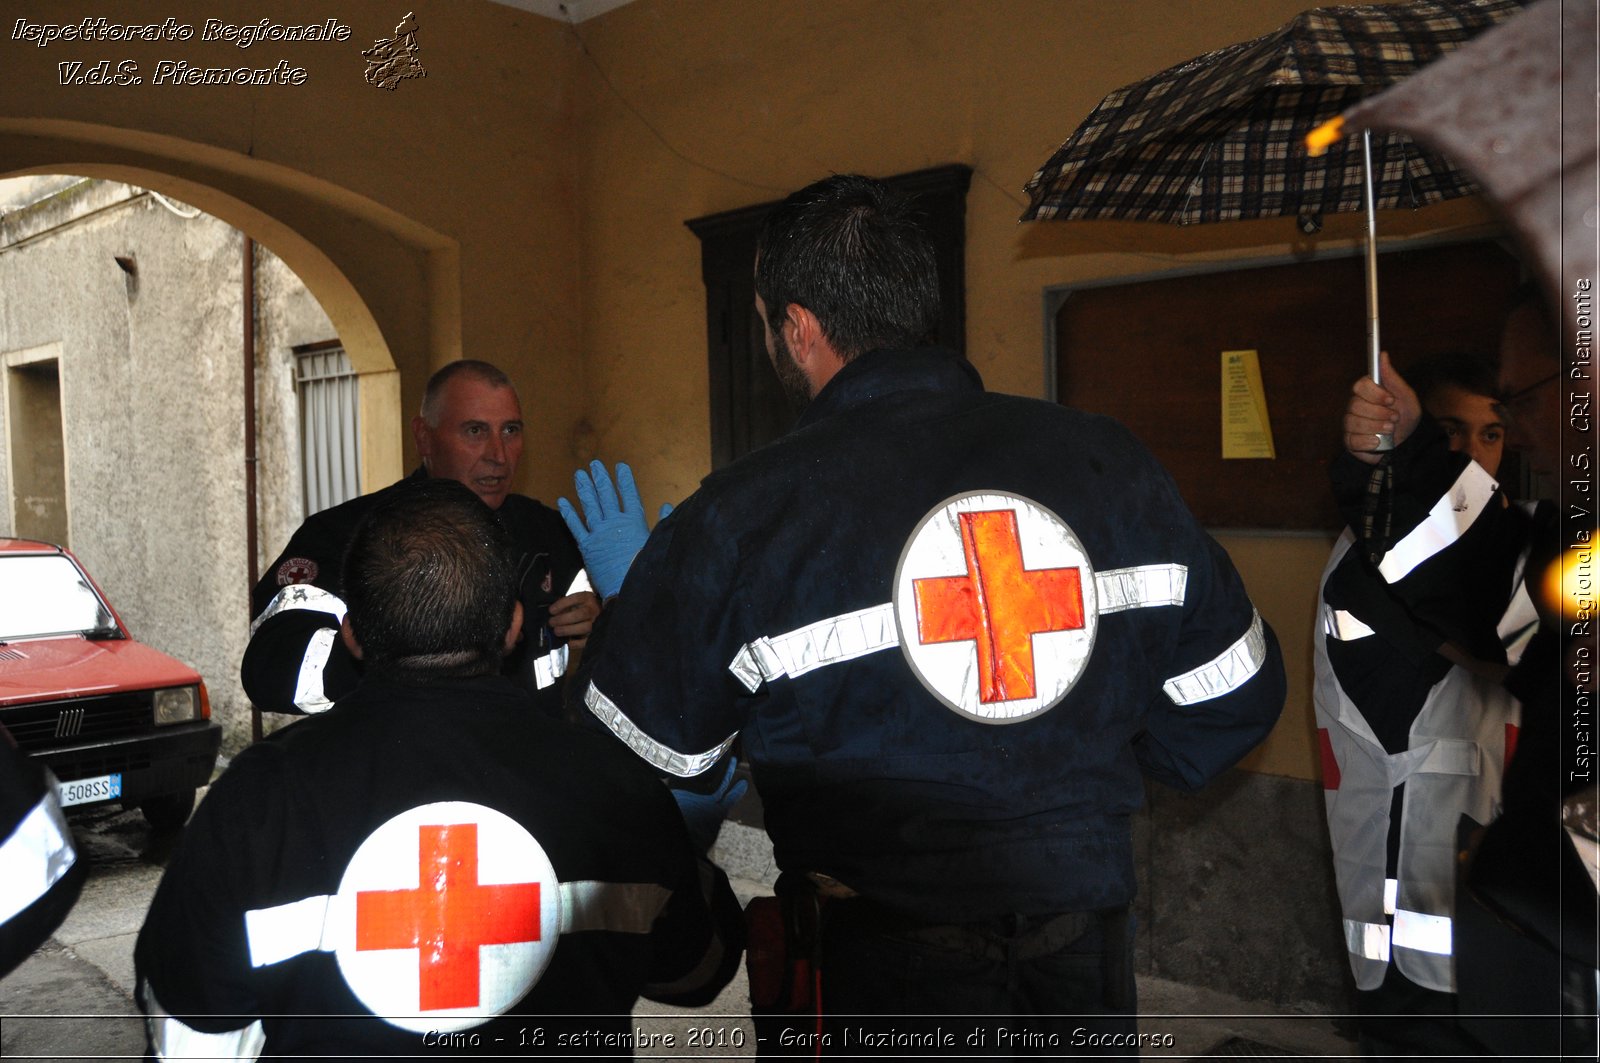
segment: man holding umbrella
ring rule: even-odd
[[[1347,456],[1334,465],[1336,491],[1352,528],[1341,536],[1324,573],[1320,594],[1322,621],[1315,632],[1315,705],[1323,752],[1323,781],[1346,944],[1358,994],[1363,1049],[1371,1054],[1476,1054],[1480,1047],[1456,1023],[1454,936],[1457,822],[1464,815],[1482,826],[1498,812],[1502,777],[1519,729],[1520,705],[1497,680],[1507,664],[1518,661],[1538,621],[1527,595],[1513,596],[1512,570],[1528,544],[1524,529],[1496,553],[1502,574],[1471,581],[1441,558],[1406,565],[1408,548],[1397,543],[1387,563],[1371,561],[1382,546],[1371,541],[1385,515],[1364,512],[1378,431],[1393,420],[1403,446],[1377,474],[1380,488],[1394,480],[1410,489],[1425,462],[1446,467],[1462,494],[1497,511],[1485,518],[1524,527],[1533,507],[1513,509],[1492,481],[1500,466],[1506,422],[1492,366],[1466,355],[1444,355],[1424,362],[1413,374],[1417,389],[1386,364],[1383,389],[1362,377],[1350,406],[1376,398],[1384,411],[1401,411],[1377,424],[1352,423]],[[1408,607],[1444,596],[1456,607],[1467,587],[1504,588],[1497,597],[1479,593],[1489,644],[1446,633]]]
[[[1509,505],[1486,472],[1451,449],[1402,377],[1384,364],[1385,385],[1357,380],[1344,416],[1346,456],[1332,466],[1336,494],[1353,523],[1356,549],[1383,589],[1356,614],[1394,643],[1397,623],[1456,666],[1427,692],[1428,702],[1388,759],[1412,772],[1406,787],[1428,786],[1429,804],[1413,810],[1408,792],[1399,842],[1400,879],[1365,935],[1351,935],[1351,904],[1365,905],[1347,857],[1336,860],[1358,985],[1392,958],[1405,976],[1427,987],[1460,991],[1461,1028],[1495,1052],[1594,1052],[1594,885],[1562,830],[1563,800],[1586,775],[1575,770],[1574,749],[1563,741],[1563,692],[1572,690],[1563,661],[1566,634],[1542,586],[1560,562],[1559,514],[1552,503]],[[1501,406],[1534,473],[1554,474],[1560,466],[1556,338],[1537,296],[1531,293],[1511,313],[1500,351]],[[1381,729],[1371,698],[1393,703],[1402,674],[1393,669],[1366,679],[1363,712]],[[1330,827],[1338,853],[1338,789],[1349,760],[1337,758],[1329,792]],[[1396,996],[1400,981],[1383,979],[1383,1012],[1412,1010],[1417,998]],[[1340,719],[1349,721],[1351,703],[1319,673],[1319,701],[1337,691]],[[1435,864],[1430,883],[1404,873],[1407,857]],[[1380,461],[1373,437],[1392,431],[1396,449]],[[1459,821],[1465,857],[1449,841]],[[1440,1051],[1440,1043],[1412,1043],[1408,1050]],[[1450,1032],[1449,1053],[1460,1053],[1459,1032]]]

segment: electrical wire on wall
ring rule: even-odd
[[[174,214],[181,218],[190,219],[197,217],[202,213],[198,208],[190,207],[186,210],[180,208],[178,204],[156,191],[147,189],[148,194]]]
[[[592,52],[577,28],[577,22],[581,20],[575,5],[561,4],[560,8],[567,19],[567,28],[583,55],[612,95],[649,133],[667,152],[690,166],[748,188],[780,196],[785,195],[795,189],[766,184],[732,173],[696,159],[670,141],[658,126],[619,89],[607,70]],[[974,176],[1020,210],[1027,208],[1027,200],[1020,194],[1021,182],[1015,190],[999,182],[984,168],[962,159],[971,169]],[[1134,258],[1165,263],[1184,261],[1184,254],[1145,251],[1132,247],[1117,248],[1115,253]]]
[[[657,125],[619,89],[607,70],[589,48],[576,26],[582,17],[576,9],[578,4],[561,4],[560,9],[566,17],[568,29],[583,55],[612,95],[649,133],[667,152],[690,166],[748,188],[781,196],[790,193],[794,188],[770,185],[729,172],[695,158],[672,143]],[[1013,189],[995,179],[986,169],[966,160],[959,160],[970,167],[974,176],[1021,210],[1026,208],[1028,201],[1020,194],[1021,182]],[[1117,254],[1140,259],[1168,263],[1185,260],[1184,254],[1146,251],[1131,247],[1116,248]]]
[[[669,141],[656,125],[651,122],[617,87],[605,69],[590,51],[585,41],[573,23],[569,22],[568,29],[581,51],[614,97],[631,113],[670,154],[691,166],[750,188],[782,194],[787,193],[788,189],[763,184],[749,180],[702,162],[686,154]]]

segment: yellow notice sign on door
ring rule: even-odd
[[[1241,350],[1221,352],[1221,390],[1222,458],[1227,459],[1276,458],[1257,350]]]

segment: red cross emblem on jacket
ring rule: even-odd
[[[895,609],[904,653],[922,684],[954,710],[984,722],[1014,722],[1045,711],[1060,701],[1085,668],[1095,632],[1094,573],[1080,540],[1062,519],[1032,499],[1000,492],[975,492],[946,501],[923,518],[901,554],[895,592]]]
[[[335,951],[341,972],[352,991],[372,1012],[405,1029],[445,1031],[468,1028],[509,1010],[534,987],[560,941],[561,885],[543,848],[520,824],[495,809],[469,802],[441,802],[416,807],[386,821],[362,843],[345,871],[338,891],[353,907],[354,938]]]
[[[418,949],[421,1011],[479,1006],[480,946],[540,941],[540,884],[536,882],[487,886],[479,882],[478,827],[476,823],[419,826],[419,888],[357,893],[356,950]]]

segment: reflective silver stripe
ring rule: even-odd
[[[1403,579],[1419,565],[1458,540],[1493,498],[1499,484],[1476,462],[1469,462],[1456,481],[1431,509],[1427,517],[1388,552],[1378,566],[1381,575],[1391,584]]]
[[[1242,637],[1215,659],[1190,672],[1170,678],[1164,683],[1164,690],[1172,701],[1179,705],[1190,705],[1228,694],[1241,687],[1258,672],[1266,657],[1265,636],[1259,614],[1253,608],[1251,625]]]
[[[1344,919],[1344,926],[1347,948],[1350,953],[1369,959],[1387,962],[1390,958],[1390,927],[1385,924],[1367,923],[1348,919]]]
[[[1398,889],[1398,880],[1393,878],[1385,878],[1383,913],[1392,917],[1396,909]]]
[[[43,897],[74,865],[77,854],[56,795],[53,790],[37,802],[0,846],[0,923],[7,921]]]
[[[728,668],[751,692],[755,692],[763,682],[783,676],[796,676],[824,666],[849,660],[900,644],[892,602],[818,621],[805,627],[776,636],[759,638],[740,648]]]
[[[564,644],[549,653],[536,659],[533,664],[536,687],[541,690],[550,687],[567,671],[569,660],[568,646]]]
[[[1404,948],[1441,955],[1452,955],[1452,935],[1451,920],[1447,917],[1431,915],[1397,908],[1395,912],[1392,941],[1395,948]]]
[[[155,997],[148,984],[141,985],[152,1049],[159,1059],[257,1060],[265,1045],[265,1032],[258,1019],[239,1029],[218,1033],[207,1033],[193,1029],[170,1015]]]
[[[283,962],[311,951],[332,952],[353,946],[356,921],[354,895],[317,895],[267,908],[245,911],[244,918],[247,942],[252,968]],[[593,881],[559,883],[560,933],[596,931],[647,934],[670,898],[670,890],[653,883],[610,883]]]
[[[1097,613],[1104,614],[1135,608],[1183,605],[1186,596],[1187,567],[1180,564],[1163,564],[1111,570],[1096,573]]]
[[[1530,552],[1525,548],[1517,560],[1513,576],[1514,589],[1511,600],[1497,625],[1497,633],[1504,649],[1508,665],[1516,667],[1539,626],[1538,612],[1525,583]],[[1536,504],[1524,502],[1517,505],[1530,519],[1536,511]]]
[[[595,930],[642,934],[649,933],[657,917],[670,899],[671,891],[665,887],[651,883],[611,883],[595,881],[560,882],[560,930],[562,934]]]
[[[263,623],[280,613],[296,610],[312,610],[333,614],[341,623],[346,613],[346,605],[339,597],[323,589],[310,584],[294,584],[286,587],[276,595],[259,616],[252,621],[250,632],[252,636]]]
[[[554,685],[557,680],[565,674],[570,664],[570,653],[568,645],[564,644],[532,662],[536,689],[546,689]],[[568,596],[584,592],[592,592],[593,588],[586,571],[581,568],[565,593]]]
[[[1595,841],[1586,837],[1569,827],[1565,828],[1565,832],[1579,858],[1582,865],[1598,890],[1600,890],[1600,848]]]
[[[326,696],[323,680],[323,675],[338,632],[333,628],[318,628],[309,640],[297,675],[294,704],[304,712],[312,714],[324,711],[334,703]]]
[[[251,636],[268,620],[282,613],[297,610],[307,610],[329,614],[336,618],[336,625],[317,629],[308,641],[297,675],[293,703],[303,712],[312,714],[324,711],[333,704],[325,695],[323,676],[337,633],[337,625],[342,622],[346,612],[346,605],[340,598],[325,590],[310,584],[293,584],[278,593],[251,625]]]
[[[737,730],[717,746],[700,754],[680,753],[652,739],[641,730],[608,698],[591,682],[584,695],[585,703],[591,712],[638,755],[657,768],[683,778],[689,778],[701,774],[722,758],[738,736]]]
[[[727,667],[750,692],[755,693],[763,683],[782,677],[795,677],[824,666],[848,661],[901,644],[892,601],[821,620],[776,636],[758,638],[741,647]],[[1182,605],[1186,597],[1187,567],[1176,563],[1109,570],[1095,575],[1097,612],[1103,614],[1138,608]]]
[[[1416,772],[1443,775],[1476,776],[1480,771],[1480,750],[1477,742],[1467,739],[1441,739],[1431,740]]]
[[[1324,628],[1326,635],[1338,641],[1352,641],[1374,635],[1374,630],[1349,612],[1344,610],[1336,610],[1325,607],[1324,612],[1325,623]]]
[[[1522,654],[1538,628],[1539,620],[1536,607],[1529,594],[1526,584],[1519,581],[1512,600],[1497,626],[1497,631],[1505,648],[1508,664],[1514,666],[1520,661]]]
[[[349,900],[342,901],[337,895],[319,895],[264,909],[245,911],[246,936],[252,967],[260,967],[281,962],[307,952],[336,950],[342,937],[353,939],[354,917]]]

